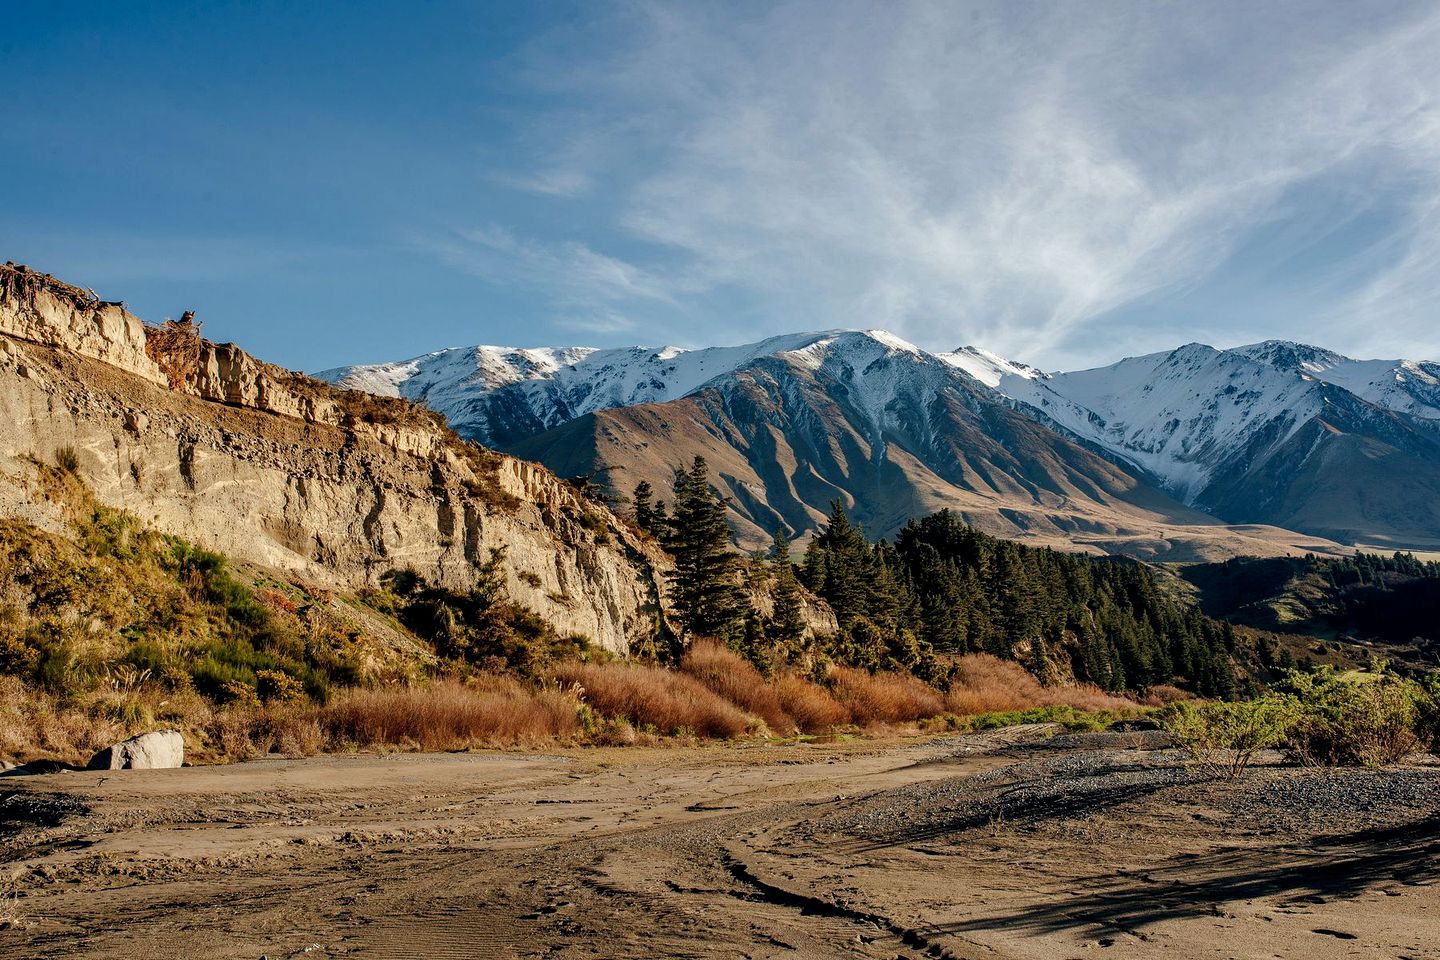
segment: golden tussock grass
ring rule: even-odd
[[[715,693],[694,677],[657,666],[615,662],[604,664],[568,663],[557,666],[553,675],[562,683],[579,685],[581,699],[601,715],[624,718],[638,728],[666,734],[683,732],[706,738],[729,739],[743,735],[754,727],[752,719],[738,707]]]
[[[454,750],[481,745],[535,744],[573,738],[580,734],[579,702],[571,691],[528,687],[510,678],[488,677],[470,684],[441,680],[428,685],[347,691],[319,710],[317,720],[325,740],[331,744],[380,745],[386,744],[413,745],[424,750]],[[291,735],[305,738],[306,731],[291,731]]]
[[[1019,664],[987,654],[968,654],[957,660],[955,678],[945,696],[945,706],[948,711],[961,716],[972,716],[989,713],[1006,712],[1050,706],[1069,706],[1082,711],[1121,710],[1136,708],[1136,702],[1108,694],[1094,685],[1045,686]]]
[[[681,670],[721,697],[764,721],[772,733],[786,735],[793,733],[799,725],[783,706],[777,690],[769,684],[753,664],[720,642],[711,640],[698,640],[687,650],[682,661]]]
[[[801,730],[806,733],[825,733],[849,723],[851,719],[850,711],[844,706],[824,687],[794,673],[783,673],[775,678],[774,685],[775,692],[785,712],[794,719]]]
[[[831,676],[833,695],[850,712],[852,722],[860,726],[911,722],[945,713],[945,704],[940,694],[926,683],[908,674],[890,673],[869,673],[862,669],[839,667]]]

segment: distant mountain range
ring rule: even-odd
[[[1317,347],[1273,340],[1225,351],[1194,343],[1087,371],[1049,374],[972,346],[931,354],[885,331],[829,331],[776,337],[753,344],[695,350],[471,347],[440,351],[402,362],[338,368],[317,375],[339,386],[416,400],[443,414],[461,435],[535,461],[565,475],[593,474],[624,495],[642,478],[664,492],[674,466],[703,454],[732,503],[737,542],[761,547],[778,525],[802,537],[822,522],[831,500],[840,498],[873,535],[892,534],[908,517],[948,506],[976,526],[998,535],[1171,560],[1338,549],[1338,545],[1428,548],[1440,547],[1440,364],[1420,361],[1357,361]]]

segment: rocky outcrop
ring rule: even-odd
[[[46,504],[36,481],[36,461],[54,463],[60,450],[102,502],[134,512],[147,524],[239,559],[300,574],[342,590],[376,583],[387,570],[407,567],[444,586],[464,591],[476,583],[479,563],[503,549],[510,593],[564,632],[581,633],[613,652],[654,634],[663,617],[664,554],[649,540],[545,470],[459,440],[431,413],[406,402],[344,391],[256,360],[232,345],[211,344],[183,323],[148,328],[116,305],[104,305],[87,292],[9,266],[0,270],[0,512],[59,528],[57,511]]]
[[[23,340],[66,348],[81,356],[99,360],[155,383],[165,383],[165,375],[145,351],[144,322],[128,312],[121,303],[100,301],[94,293],[30,270],[23,265],[7,263],[0,270],[0,333]]]
[[[182,735],[174,730],[152,732],[134,737],[100,751],[89,761],[87,768],[91,770],[150,769],[165,769],[182,767],[184,760],[184,744]]]

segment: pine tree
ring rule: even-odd
[[[655,508],[653,504],[653,490],[648,481],[642,480],[635,486],[632,497],[634,518],[638,526],[646,532],[654,533],[655,515]]]
[[[795,646],[803,639],[805,628],[798,584],[792,564],[787,561],[775,564],[776,576],[773,597],[773,613],[770,634],[773,639],[788,646]],[[777,533],[776,548],[780,547],[783,533]]]
[[[743,592],[737,582],[738,555],[732,550],[724,503],[710,487],[706,461],[697,455],[689,472],[677,469],[675,474],[674,509],[668,546],[677,566],[672,576],[678,614],[685,632],[691,636],[706,636],[729,640],[736,637],[743,628],[745,612]]]
[[[802,581],[812,593],[823,594],[826,582],[825,556],[817,538],[812,538],[807,545],[802,562]]]
[[[785,526],[782,524],[776,528],[773,539],[773,543],[769,558],[774,562],[789,567],[793,564],[791,543],[786,533]]]

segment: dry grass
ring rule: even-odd
[[[554,674],[562,683],[579,685],[582,700],[603,716],[622,717],[638,728],[666,734],[677,733],[717,739],[735,738],[754,728],[755,722],[737,706],[719,696],[693,677],[656,666],[617,662],[604,664],[566,663],[555,668]]]
[[[24,929],[29,926],[29,919],[19,906],[20,896],[18,879],[13,876],[0,878],[0,931]]]
[[[1173,703],[1188,700],[1195,699],[1195,695],[1172,685],[1155,685],[1149,688],[1144,699],[1145,705],[1160,707]]]
[[[962,716],[975,716],[988,713],[1007,712],[1051,706],[1067,706],[1084,711],[1121,710],[1136,708],[1135,702],[1108,694],[1093,685],[1058,686],[1046,687],[1019,664],[987,654],[968,654],[957,661],[955,678],[945,697],[945,706],[950,712]]]
[[[83,764],[97,751],[129,736],[135,731],[122,720],[109,718],[102,713],[65,704],[55,697],[29,688],[16,677],[0,675],[0,758],[21,762],[40,759],[56,760],[67,763]]]
[[[769,684],[753,664],[721,643],[710,640],[700,640],[693,644],[683,657],[682,671],[698,680],[713,692],[764,721],[772,733],[787,735],[795,732],[799,725],[783,706],[776,689]]]
[[[510,678],[488,677],[478,683],[466,684],[444,680],[425,686],[389,688],[346,692],[318,711],[318,724],[329,744],[412,746],[424,750],[456,750],[481,745],[534,744],[577,737],[581,730],[579,702],[571,691],[528,687]]]
[[[824,733],[849,723],[851,719],[850,712],[823,687],[797,674],[785,673],[778,676],[774,682],[775,692],[785,712],[794,719],[801,730],[807,733]]]
[[[860,669],[842,667],[836,669],[831,677],[834,696],[850,713],[852,722],[860,726],[913,722],[945,713],[945,704],[940,694],[922,681],[908,674],[890,673],[869,673]]]

